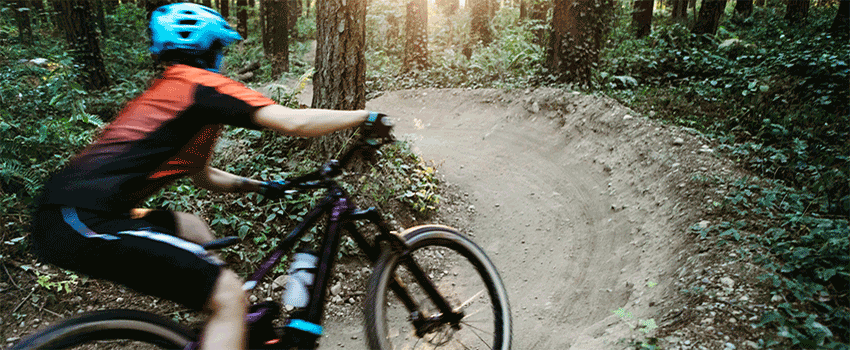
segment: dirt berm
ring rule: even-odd
[[[367,103],[367,109],[385,112],[397,118],[397,135],[412,141],[417,152],[425,159],[437,163],[440,174],[458,192],[446,197],[442,224],[460,227],[485,249],[497,265],[508,289],[513,312],[515,349],[598,349],[621,348],[632,338],[641,335],[642,319],[662,324],[665,311],[676,308],[681,301],[673,284],[687,271],[678,270],[691,254],[689,227],[699,220],[703,199],[695,197],[688,184],[696,172],[720,169],[720,162],[702,139],[678,128],[666,127],[643,117],[610,99],[553,89],[515,91],[451,89],[389,92]],[[363,348],[359,319],[348,325],[330,325],[322,348]]]

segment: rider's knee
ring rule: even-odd
[[[231,310],[245,310],[247,307],[247,295],[242,288],[242,281],[235,272],[228,270],[222,270],[218,277],[214,288],[207,302],[207,308],[213,311],[228,309]]]

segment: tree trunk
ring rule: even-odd
[[[475,41],[480,41],[488,45],[492,40],[492,36],[489,25],[490,19],[490,9],[489,11],[490,0],[469,0],[472,9],[471,26],[471,34]]]
[[[527,0],[520,0],[520,5],[519,3],[520,14],[519,19],[522,21],[528,18]]]
[[[120,2],[120,0],[104,0],[105,11],[108,13],[113,13],[115,9],[119,6]]]
[[[274,0],[261,0],[259,17],[260,21],[259,25],[262,42],[263,51],[265,56],[270,58],[271,46],[271,37],[269,29],[272,24],[269,22],[274,20],[270,11],[270,5],[269,3]]]
[[[651,30],[652,15],[654,0],[636,0],[634,4],[633,20],[633,24],[636,29],[636,37],[641,38],[647,36]],[[676,0],[676,4],[681,1]]]
[[[551,25],[552,29],[547,66],[558,82],[572,82],[587,86],[591,81],[593,67],[597,64],[602,38],[610,22],[608,17],[613,7],[613,2],[598,0],[556,0]]]
[[[673,4],[672,11],[672,16],[674,20],[681,22],[687,20],[688,0],[672,0]]]
[[[405,32],[406,36],[403,69],[405,72],[414,69],[423,69],[428,66],[427,45],[427,23],[428,19],[427,4],[427,0],[409,0],[407,4],[407,10],[405,26]]]
[[[106,24],[105,14],[105,7],[102,0],[93,0],[96,8],[97,20],[101,35],[101,37],[106,38],[109,36],[108,31]]]
[[[217,0],[219,4],[220,14],[226,19],[229,17],[230,13],[230,0]]]
[[[31,21],[33,12],[25,0],[18,0],[11,2],[15,16],[16,23],[18,27],[19,36],[18,37],[20,43],[28,46],[33,43],[33,35]]]
[[[753,0],[736,0],[735,13],[736,13],[744,17],[749,17],[753,10]]]
[[[264,25],[264,48],[267,56],[272,64],[272,75],[275,79],[283,73],[289,70],[289,28],[287,20],[289,17],[289,10],[290,4],[289,0],[262,0],[263,13],[261,17],[265,18]]]
[[[146,8],[147,19],[150,19],[151,17],[152,12],[161,6],[163,6],[169,4],[173,2],[172,0],[140,0],[140,2],[144,2],[145,10]]]
[[[726,0],[703,0],[702,5],[699,11],[699,15],[692,32],[695,34],[708,34],[715,35],[718,28],[720,19],[726,4]]]
[[[436,4],[438,8],[442,11],[445,16],[450,16],[455,14],[459,7],[459,0],[436,0]]]
[[[550,9],[551,4],[549,1],[537,0],[531,0],[531,3],[529,11],[529,17],[532,21],[536,21],[540,24],[544,24],[547,18],[549,7]],[[543,45],[546,32],[543,28],[533,29],[533,32],[535,36],[535,43],[542,46]]]
[[[316,2],[317,34],[317,42],[312,107],[329,109],[352,110],[365,108],[365,44],[366,0],[323,0]],[[351,130],[322,138],[310,144],[310,148],[326,156],[341,149],[345,135],[351,135]]]
[[[799,24],[804,21],[807,17],[809,9],[810,4],[810,0],[788,0],[787,3],[785,19],[790,25]]]
[[[247,10],[248,6],[247,0],[236,0],[237,12],[237,32],[243,37],[241,38],[247,39],[248,31],[248,14]]]
[[[84,79],[84,86],[89,90],[99,90],[107,87],[109,83],[96,32],[93,27],[94,20],[89,0],[53,0],[53,7],[58,11],[57,22],[64,31],[66,40],[70,44],[75,63],[82,67]]]
[[[394,13],[388,13],[386,18],[387,22],[387,30],[385,39],[385,44],[388,49],[395,46],[399,39],[400,27],[400,17],[395,15]]]
[[[837,35],[847,36],[850,32],[850,0],[841,0],[835,17],[833,22],[830,28],[830,33]]]
[[[314,94],[311,106],[317,108],[340,109],[360,109],[365,108],[365,26],[366,0],[323,0],[316,3],[317,16],[317,35],[316,70],[314,74]]]
[[[301,0],[289,0],[289,19],[288,23],[289,23],[288,27],[290,32],[290,37],[296,36],[294,32],[298,19],[301,15],[302,11],[302,4]]]

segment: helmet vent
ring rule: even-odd
[[[183,19],[185,20],[180,20],[178,23],[181,25],[196,25],[197,21],[198,20],[188,19]]]

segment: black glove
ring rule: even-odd
[[[393,141],[393,137],[391,132],[394,126],[392,120],[386,114],[371,111],[369,116],[363,125],[364,139],[367,143],[373,146],[376,146],[384,143]]]
[[[260,184],[260,189],[259,193],[267,198],[272,199],[277,199],[281,198],[285,195],[285,191],[289,188],[289,182],[282,180],[275,181],[267,181]]]

